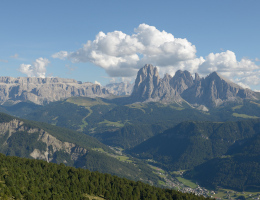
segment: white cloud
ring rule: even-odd
[[[93,83],[101,86],[101,83],[97,81],[96,81]]]
[[[62,51],[58,52],[52,55],[53,58],[63,59],[62,60],[66,59],[66,58],[68,55],[69,54],[65,51]]]
[[[201,75],[206,75],[214,71],[216,71],[220,73],[230,79],[234,79],[234,81],[242,86],[247,87],[247,88],[251,85],[256,85],[260,83],[259,77],[260,76],[255,74],[260,74],[260,66],[256,65],[254,62],[249,59],[243,58],[239,61],[237,61],[235,53],[231,51],[227,50],[226,52],[216,53],[217,54],[210,53],[206,58],[205,62],[200,65],[198,71]]]
[[[116,31],[107,33],[99,32],[96,36],[95,40],[89,41],[80,49],[74,52],[69,53],[65,51],[63,51],[53,54],[52,57],[62,59],[67,58],[74,62],[90,62],[105,69],[108,74],[112,77],[130,77],[135,76],[138,69],[142,67],[148,62],[161,68],[165,67],[169,68],[170,67],[177,70],[179,65],[182,65],[186,69],[186,63],[189,63],[188,67],[192,66],[196,68],[195,64],[197,63],[196,56],[196,48],[187,39],[175,38],[172,34],[165,31],[159,31],[156,27],[145,24],[140,24],[138,28],[134,29],[135,34],[128,35],[120,31]],[[190,63],[194,62],[194,64]]]
[[[45,78],[46,70],[47,65],[50,63],[48,59],[44,58],[39,58],[35,60],[36,61],[31,64],[33,65],[27,64],[21,64],[19,70],[20,72],[25,74],[29,77],[36,77]]]
[[[162,78],[166,73],[167,73],[171,75],[171,76],[175,76],[174,75],[177,70],[186,70],[190,72],[192,74],[196,73],[198,71],[198,67],[205,62],[205,59],[202,57],[198,58],[196,58],[191,60],[183,61],[182,61],[177,64],[173,66],[165,67],[159,67],[159,73]]]
[[[250,90],[250,86],[247,85],[241,82],[237,82],[237,84],[243,88],[249,88]]]
[[[81,48],[73,52],[61,51],[52,55],[53,58],[68,59],[74,63],[81,62],[89,62],[104,69],[111,78],[116,78],[117,82],[119,77],[128,77],[131,79],[136,76],[137,71],[146,64],[151,64],[158,67],[161,78],[166,72],[173,76],[178,69],[187,70],[192,73],[198,72],[202,76],[207,75],[212,72],[216,71],[239,84],[247,87],[251,85],[256,85],[260,84],[259,76],[260,74],[260,67],[253,62],[258,61],[258,57],[253,61],[243,57],[239,62],[237,59],[235,53],[229,50],[214,54],[215,53],[211,53],[205,58],[196,56],[196,47],[185,38],[175,38],[173,34],[158,30],[156,27],[145,24],[141,24],[136,28],[134,30],[134,34],[130,35],[124,33],[120,31],[108,32],[109,33],[100,32],[96,35],[95,40],[89,41]]]

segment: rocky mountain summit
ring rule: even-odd
[[[216,107],[226,102],[233,101],[240,101],[244,99],[257,99],[256,93],[249,89],[245,89],[225,78],[220,75],[216,72],[210,74],[204,78],[200,78],[196,72],[194,79],[190,72],[178,70],[172,78],[168,73],[161,79],[158,72],[157,68],[151,65],[146,65],[139,70],[131,97],[134,100],[138,102],[156,101],[160,101],[168,103],[173,102],[180,103],[185,101],[190,104],[197,105],[204,105],[208,107]]]
[[[104,88],[101,88],[101,86],[97,84],[89,83],[83,83],[72,79],[54,78],[18,77],[19,78],[5,77],[0,77],[0,103],[2,104],[7,101],[12,101],[16,102],[29,100],[37,104],[43,104],[55,101],[74,96],[97,97],[105,97],[109,95],[109,91]]]

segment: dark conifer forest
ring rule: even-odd
[[[205,199],[204,197],[186,193],[182,193],[175,190],[158,188],[141,182],[140,181],[136,182],[110,175],[97,172],[92,172],[85,169],[77,169],[72,167],[68,167],[63,164],[58,164],[48,163],[45,161],[22,158],[7,156],[0,154],[0,193],[1,199],[26,199],[30,200],[47,199],[53,199],[57,200],[61,199],[84,200],[89,199],[88,195],[114,200],[127,199],[132,200],[143,199],[152,200],[159,199],[166,200]]]

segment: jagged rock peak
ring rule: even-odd
[[[183,91],[192,86],[194,82],[193,83],[193,78],[190,73],[191,72],[189,72],[185,70],[185,71],[178,70],[175,74],[170,83],[173,88],[179,93],[181,94]]]
[[[201,80],[201,79],[198,73],[195,73],[195,81],[197,82]]]
[[[120,82],[122,83],[111,83],[106,85],[105,88],[112,94],[120,96],[127,95],[131,95],[132,91],[133,91],[134,83],[124,82]]]
[[[157,68],[152,65],[148,64],[145,65],[145,66],[138,71],[137,78],[136,77],[134,88],[131,96],[135,98],[139,101],[143,101],[151,98],[153,93],[154,89],[158,87],[160,80],[159,74]]]
[[[166,73],[163,79],[163,82],[165,80],[166,81],[170,81],[172,78],[172,76],[167,73]]]
[[[150,64],[146,64],[144,67],[139,70],[138,75],[142,75],[144,77],[150,77],[154,76],[155,77],[159,77],[159,74],[157,68]]]
[[[172,78],[169,74],[165,75],[163,79],[160,79],[159,74],[156,67],[154,67],[151,65],[146,65],[140,69],[137,75],[133,92],[131,96],[133,99],[133,101],[141,101],[143,102],[148,101],[179,102],[185,101],[192,104],[204,105],[208,107],[216,107],[226,102],[231,101],[241,101],[244,99],[257,99],[256,94],[251,90],[243,88],[217,73],[218,72],[213,72],[204,78],[200,78],[196,72],[194,80],[190,72],[186,71],[178,70]]]
[[[233,86],[233,87],[242,88],[242,87],[236,84],[225,77],[219,74],[219,73],[215,71],[211,73],[204,79],[211,79],[209,80],[217,79],[222,80]]]
[[[159,74],[157,68],[151,65],[146,65],[138,71],[137,77],[136,79],[134,88],[131,96],[134,100],[143,102],[144,101],[161,101],[165,102],[174,101],[178,102],[182,100],[180,96],[176,92],[170,85],[170,81],[172,80],[172,77],[168,74],[165,75],[163,79],[160,79]]]

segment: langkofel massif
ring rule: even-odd
[[[173,77],[167,74],[161,79],[158,72],[157,68],[150,65],[146,65],[141,69],[139,70],[131,97],[132,97],[133,101],[145,102],[150,101],[161,101],[167,103],[172,102],[181,103],[186,101],[187,103],[195,105],[204,105],[208,107],[216,107],[226,102],[233,101],[239,102],[244,99],[257,99],[257,94],[251,90],[243,88],[218,74],[217,72],[213,72],[204,78],[200,78],[196,72],[194,79],[190,72],[178,70]]]

